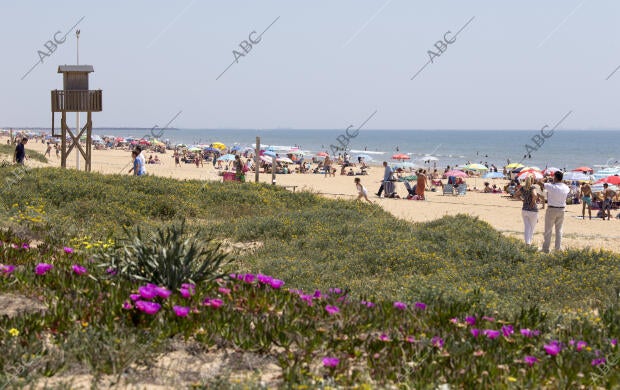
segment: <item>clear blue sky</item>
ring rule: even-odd
[[[571,109],[573,113],[560,128],[575,129],[620,128],[620,72],[605,80],[620,64],[620,0],[427,1],[395,0],[235,1],[174,0],[44,1],[21,0],[0,2],[3,41],[0,104],[0,126],[50,127],[50,90],[62,88],[62,76],[56,73],[58,65],[76,63],[75,33],[21,81],[22,76],[40,59],[36,52],[58,31],[65,32],[81,18],[80,63],[94,65],[90,88],[103,90],[104,112],[94,114],[94,127],[141,127],[162,126],[180,110],[184,111],[172,125],[183,128],[266,128],[337,129],[360,123],[376,109],[377,113],[367,125],[368,129],[538,129],[556,122]],[[475,17],[447,50],[413,80],[409,80],[428,60],[427,52],[449,29],[453,34],[471,18]],[[217,80],[218,75],[234,60],[233,52],[253,29],[260,33],[279,16],[278,21],[262,36],[262,40]]]

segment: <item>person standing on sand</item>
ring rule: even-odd
[[[331,175],[332,175],[331,166],[332,162],[329,156],[326,156],[323,164],[324,168],[325,175],[324,176],[325,178]],[[335,173],[334,176],[335,178]]]
[[[135,176],[142,176],[146,173],[143,162],[139,157],[140,152],[137,150],[133,150],[135,151],[132,151],[133,162],[133,166],[129,171],[129,173],[132,173],[132,171]]]
[[[528,176],[523,187],[521,187],[516,195],[523,201],[522,210],[522,216],[524,223],[524,237],[526,245],[531,245],[535,229],[538,219],[538,211],[537,202],[538,196],[532,182],[533,182],[532,177]]]
[[[555,249],[560,251],[561,247],[562,231],[567,196],[571,190],[562,182],[563,176],[563,171],[555,171],[552,183],[544,183],[544,187],[547,192],[547,210],[545,216],[545,222],[544,239],[542,251],[549,254],[552,232],[555,226]]]
[[[389,180],[393,173],[392,168],[388,165],[387,161],[383,161],[384,171],[384,175],[383,180],[379,189],[377,193],[375,194],[379,197],[381,197],[381,195],[385,187],[385,182]]]
[[[585,214],[586,204],[587,206],[590,220],[592,219],[591,216],[592,195],[592,191],[590,186],[585,181],[582,185],[581,190],[581,199],[583,204],[582,209],[582,219],[586,220],[585,219]]]
[[[611,211],[613,200],[614,195],[615,197],[615,192],[609,188],[608,183],[604,183],[603,188],[604,186],[603,197],[603,210],[602,208],[603,216],[603,220],[605,220],[606,214],[609,221],[610,219],[611,221]]]
[[[424,200],[425,198],[424,192],[427,185],[427,178],[424,172],[421,168],[417,173],[416,195],[418,195],[419,199]]]
[[[47,144],[46,153],[45,151],[45,156],[47,156],[51,157],[51,146],[49,142]]]
[[[15,149],[13,160],[13,162],[16,162],[17,164],[24,165],[25,155],[25,146],[28,141],[28,138],[24,137],[23,137],[19,143],[17,145]]]
[[[361,184],[361,180],[360,178],[356,178],[355,177],[354,182],[356,184],[356,188],[358,192],[358,196],[356,200],[360,200],[363,198],[370,203],[374,203],[368,199],[367,189]]]

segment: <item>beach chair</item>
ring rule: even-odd
[[[408,181],[404,180],[406,181],[403,182],[406,189],[408,193],[408,196],[412,197],[416,195],[415,192]]]
[[[457,186],[457,195],[466,195],[466,185],[464,184],[460,184],[462,185]]]
[[[454,195],[454,186],[451,184],[445,184],[443,187],[443,195]]]

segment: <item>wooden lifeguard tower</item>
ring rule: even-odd
[[[67,157],[74,147],[80,152],[85,161],[85,171],[91,171],[92,127],[92,112],[102,112],[102,90],[89,90],[89,73],[95,72],[92,65],[65,65],[58,68],[58,73],[63,73],[63,90],[51,90],[52,136],[61,138],[61,167],[66,168]],[[73,132],[67,124],[67,112],[87,112],[87,119],[84,127],[78,132],[78,128]],[[55,133],[54,118],[57,112],[62,113],[60,134]],[[86,144],[84,149],[80,143],[80,138],[86,132]],[[67,146],[67,135],[71,140]]]

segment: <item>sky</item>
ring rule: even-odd
[[[0,127],[51,127],[50,90],[63,89],[58,65],[76,64],[76,29],[80,29],[79,50],[80,64],[93,65],[95,72],[90,75],[90,89],[103,89],[103,111],[93,114],[93,127],[162,127],[179,113],[170,126],[181,128],[214,129],[344,129],[351,125],[359,125],[376,112],[364,127],[368,129],[539,129],[545,125],[552,126],[569,113],[558,129],[620,129],[620,22],[620,0],[423,1],[409,0],[234,0],[222,1],[200,0],[17,1],[1,0],[3,47],[1,63]],[[44,44],[68,34],[65,41],[50,51]]]

